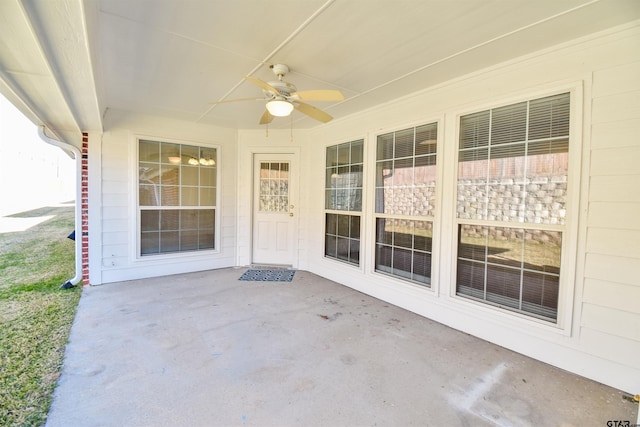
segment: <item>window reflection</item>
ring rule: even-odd
[[[460,120],[460,129],[457,198],[458,238],[457,293],[461,295],[552,321],[557,320],[563,227],[566,219],[570,111],[569,107],[570,95],[565,93],[463,116]],[[498,226],[488,226],[478,221],[492,221]],[[515,223],[526,224],[526,228],[510,225]]]
[[[215,207],[216,201],[217,149],[209,148],[146,140],[139,140],[138,188],[138,201],[140,212],[140,254],[146,255],[207,249],[214,248]]]
[[[325,179],[325,209],[338,211],[358,212],[362,211],[364,140],[359,140],[327,147],[326,152]],[[356,265],[360,263],[360,215],[326,213],[325,232],[325,256]]]
[[[437,124],[433,123],[377,136],[376,181],[375,197],[376,227],[376,253],[375,270],[429,286],[431,281],[431,257],[432,221],[417,220],[421,217],[432,218],[435,214],[436,196]]]

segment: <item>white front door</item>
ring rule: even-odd
[[[252,264],[273,264],[293,266],[297,266],[297,238],[296,234],[297,226],[297,172],[294,155],[288,154],[254,154],[253,208],[253,249]]]

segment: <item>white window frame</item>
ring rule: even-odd
[[[348,138],[339,142],[327,144],[323,147],[323,196],[323,209],[322,258],[331,262],[336,262],[343,265],[361,270],[363,270],[368,252],[362,241],[366,241],[365,236],[365,211],[368,207],[367,202],[367,166],[368,161],[367,156],[367,138],[361,137]],[[361,204],[360,211],[328,209],[326,207],[327,202],[326,195],[326,179],[327,149],[349,143],[359,142],[362,141],[362,175]],[[359,260],[358,264],[353,263],[326,255],[326,237],[327,233],[326,226],[326,219],[328,214],[352,216],[358,216],[360,219],[359,242],[360,246],[359,251]]]
[[[165,261],[176,259],[209,259],[211,255],[220,253],[221,238],[220,234],[222,229],[220,224],[222,200],[222,175],[221,171],[223,167],[221,160],[223,155],[221,146],[210,142],[191,140],[185,140],[149,134],[134,134],[131,139],[129,154],[131,159],[130,168],[129,190],[131,207],[129,220],[130,228],[130,240],[136,243],[130,246],[129,257],[132,262],[162,265]],[[139,204],[139,175],[138,171],[139,159],[139,146],[140,140],[147,140],[215,149],[217,161],[216,170],[216,200],[214,218],[214,248],[181,252],[160,253],[151,255],[141,255],[141,240],[140,236],[141,224],[141,210]],[[161,209],[162,205],[157,207]]]
[[[451,263],[448,267],[449,283],[448,298],[455,304],[493,316],[501,320],[536,326],[544,330],[560,333],[567,336],[571,334],[575,290],[577,286],[576,277],[578,246],[582,159],[583,91],[582,82],[572,83],[545,88],[535,91],[528,91],[515,96],[472,106],[455,113],[455,144],[451,144],[448,157],[453,161],[452,173],[448,177],[447,186],[453,189],[453,196],[448,199],[447,238],[450,243]],[[570,96],[569,170],[567,180],[566,224],[563,233],[561,252],[557,318],[555,323],[467,298],[457,295],[457,233],[459,221],[456,217],[457,182],[459,159],[460,118],[465,115],[568,92]],[[487,221],[482,225],[495,226],[510,226],[506,223]],[[528,224],[512,223],[515,228]]]
[[[440,288],[441,238],[441,220],[443,209],[443,176],[442,172],[443,158],[443,144],[445,132],[444,119],[443,116],[427,117],[423,120],[415,121],[381,129],[371,134],[367,141],[372,148],[368,157],[370,176],[368,183],[370,198],[365,210],[368,216],[367,232],[367,240],[371,243],[367,244],[367,260],[369,264],[368,273],[400,286],[406,286],[423,292],[427,295],[437,296]],[[432,217],[424,217],[424,221],[432,221],[431,274],[430,283],[426,284],[381,271],[376,269],[376,235],[377,219],[381,214],[376,212],[376,178],[377,148],[378,136],[431,124],[437,124],[436,161],[436,184],[435,188],[436,196],[435,200],[436,204]],[[384,217],[420,221],[421,217],[388,214]]]

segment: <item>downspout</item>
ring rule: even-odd
[[[45,126],[43,125],[38,127],[38,135],[44,142],[62,149],[66,151],[71,151],[74,155],[76,170],[76,189],[75,212],[75,227],[76,231],[82,231],[82,189],[81,185],[82,163],[82,158],[80,150],[73,145],[50,138],[45,133]],[[75,276],[60,286],[63,289],[68,289],[73,287],[82,281],[82,241],[81,234],[76,233],[75,244]]]

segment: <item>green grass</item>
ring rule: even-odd
[[[55,386],[60,373],[64,351],[81,292],[80,288],[60,291],[59,286],[74,275],[74,242],[65,238],[74,227],[73,208],[43,208],[20,216],[28,217],[46,215],[55,215],[55,217],[26,231],[0,234],[0,347],[0,426],[41,426],[46,419]]]

